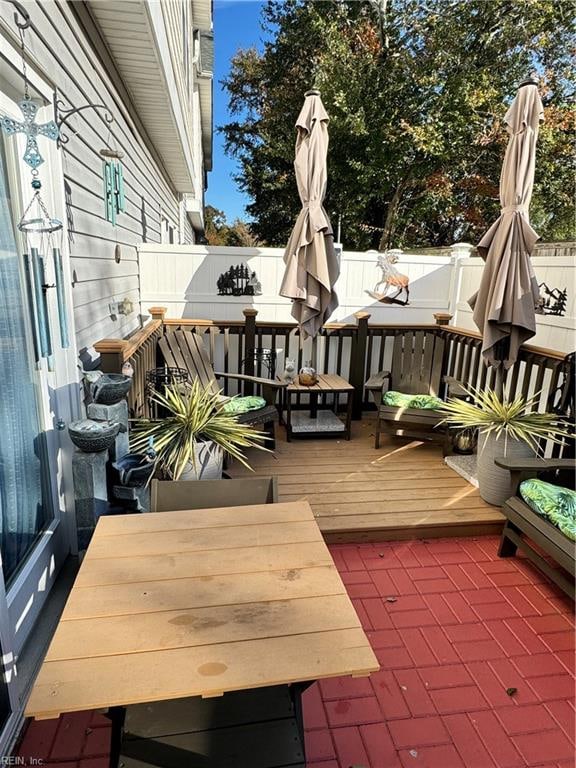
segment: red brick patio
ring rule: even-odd
[[[369,679],[334,679],[314,686],[304,695],[309,768],[524,768],[574,768],[574,606],[523,558],[502,560],[496,557],[497,538],[479,538],[332,546],[331,551],[383,668]],[[109,729],[105,717],[94,712],[64,716],[58,721],[33,722],[28,728],[16,754],[46,760],[54,768],[107,768]]]

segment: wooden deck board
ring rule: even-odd
[[[351,442],[340,439],[295,440],[288,444],[280,427],[275,455],[251,452],[249,459],[257,476],[277,475],[279,483],[279,501],[308,500],[325,539],[332,542],[344,541],[389,540],[451,536],[494,534],[501,531],[505,519],[499,509],[485,503],[476,489],[444,464],[440,448],[431,444],[382,436],[381,449],[374,449],[374,421],[368,417],[359,422],[354,422]],[[233,463],[229,474],[237,477],[249,474],[246,469]]]

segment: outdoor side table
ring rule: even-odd
[[[157,766],[173,764],[174,753],[181,755],[187,768],[209,765],[252,766],[269,765],[251,754],[215,757],[208,750],[223,748],[220,738],[210,737],[211,712],[219,711],[231,732],[241,733],[233,711],[254,712],[254,722],[243,724],[251,729],[265,711],[272,712],[268,740],[252,739],[252,753],[260,742],[279,749],[282,744],[302,745],[301,689],[312,680],[342,675],[365,676],[379,668],[376,659],[306,500],[292,503],[101,517],[28,702],[26,716],[51,719],[67,712],[107,708],[115,718],[115,753],[127,767],[126,749],[153,758]],[[189,741],[174,743],[173,736],[156,733],[160,723],[174,720],[176,706],[179,718],[191,717]],[[150,726],[142,723],[142,711],[148,712],[155,731],[146,747]],[[121,746],[118,725],[125,719],[130,733]]]
[[[350,440],[354,387],[347,381],[337,374],[319,374],[317,383],[312,386],[301,385],[297,376],[293,383],[288,385],[285,390],[287,440],[290,441],[294,435],[344,434],[346,440]],[[292,408],[293,398],[305,394],[310,396],[310,405],[309,412]],[[319,398],[326,395],[334,395],[334,410],[319,410],[318,403]],[[345,395],[347,399],[345,423],[336,414],[339,394]]]

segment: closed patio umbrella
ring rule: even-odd
[[[297,134],[294,166],[299,195],[302,203],[302,209],[297,219],[284,254],[285,272],[279,294],[292,300],[292,315],[298,323],[304,338],[315,337],[323,325],[338,305],[334,286],[339,275],[339,264],[334,249],[332,228],[323,205],[327,182],[328,116],[317,90],[306,92],[304,104],[296,122]]]
[[[540,123],[543,118],[543,108],[535,80],[530,78],[522,83],[505,117],[509,138],[500,178],[501,215],[478,243],[478,250],[485,262],[479,291],[470,300],[474,320],[483,336],[482,353],[486,365],[508,369],[516,362],[520,346],[536,333],[535,306],[539,297],[538,287],[530,259],[530,254],[539,236],[531,227],[529,221],[529,207],[534,181],[536,145]]]

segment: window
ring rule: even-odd
[[[161,214],[161,244],[174,244],[177,240],[177,229],[175,224],[163,214]]]

